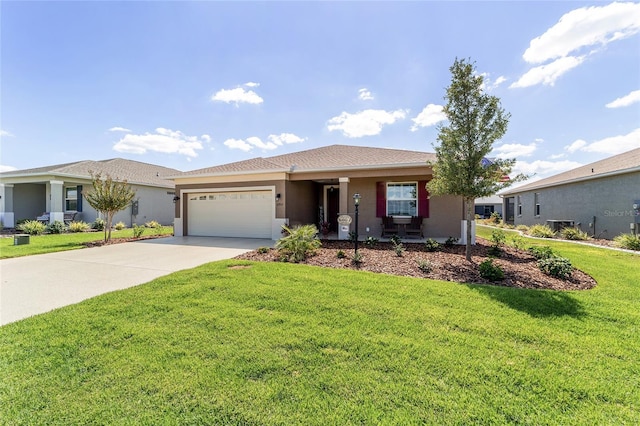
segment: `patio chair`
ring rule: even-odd
[[[48,224],[50,220],[50,213],[48,212],[43,212],[42,215],[36,217],[36,221],[42,222]]]
[[[416,236],[420,238],[424,237],[423,232],[423,216],[412,216],[410,223],[406,227],[405,232],[407,236]]]
[[[394,223],[394,218],[391,216],[382,216],[382,232],[381,237],[387,237],[393,235],[398,235],[399,231],[398,225]]]
[[[64,215],[63,222],[64,220],[65,225],[69,225],[70,223],[74,221],[77,214],[77,212],[65,212]]]

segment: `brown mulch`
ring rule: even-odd
[[[527,252],[507,246],[503,247],[502,255],[493,261],[504,269],[505,278],[498,282],[491,282],[479,276],[478,265],[489,257],[490,242],[478,237],[476,246],[472,246],[472,263],[465,260],[465,247],[457,245],[450,247],[442,246],[441,250],[436,252],[427,252],[424,248],[424,244],[412,243],[402,243],[407,248],[401,257],[397,255],[390,242],[379,242],[370,247],[360,244],[358,250],[363,259],[359,267],[353,264],[354,243],[345,241],[323,240],[321,248],[303,263],[323,267],[358,270],[404,276],[426,278],[464,283],[476,283],[521,288],[563,290],[584,290],[593,288],[596,284],[595,280],[584,272],[575,269],[569,279],[563,280],[546,275],[537,268],[535,258]],[[280,260],[277,250],[271,249],[264,253],[253,251],[237,256],[236,259],[276,262]],[[425,273],[419,267],[420,261],[429,261],[432,266],[431,272]],[[346,254],[345,258],[339,259],[337,253],[341,250]]]
[[[131,237],[125,238],[113,238],[108,241],[100,240],[83,243],[87,247],[100,247],[100,246],[116,244],[127,242],[136,241],[147,240],[151,239],[164,238],[171,236],[172,235],[146,235],[148,236],[143,236],[136,238]]]

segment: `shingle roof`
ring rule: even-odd
[[[593,179],[612,174],[630,172],[636,170],[640,171],[640,147],[633,150],[598,161],[543,179],[509,190],[503,192],[502,195],[507,195],[525,192],[530,190],[570,183],[574,181]]]
[[[406,165],[425,165],[427,161],[435,161],[437,156],[433,153],[393,149],[365,147],[342,145],[333,145],[287,154],[264,158],[258,158],[206,168],[196,170],[183,173],[178,176],[208,175],[232,173],[252,172],[285,171],[293,170],[298,171],[310,171],[334,169],[344,169],[370,167],[384,167]]]
[[[90,172],[101,173],[104,178],[107,174],[115,179],[126,180],[131,183],[172,188],[174,185],[167,177],[181,173],[178,170],[152,164],[118,158],[99,161],[89,160],[14,171],[0,173],[0,178],[11,178],[24,176],[45,175],[60,175],[77,177],[82,178],[91,178]]]

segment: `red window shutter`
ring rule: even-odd
[[[376,216],[381,217],[386,216],[386,182],[377,182],[376,185],[377,189],[376,190]]]
[[[425,218],[429,218],[429,194],[426,188],[427,181],[418,181],[418,214]]]

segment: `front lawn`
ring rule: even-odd
[[[34,236],[30,236],[30,243],[23,245],[14,245],[14,238],[10,235],[0,239],[0,259],[70,250],[85,248],[85,243],[104,240],[104,231],[97,231],[95,232],[65,233],[61,234],[49,234]],[[143,236],[156,235],[171,235],[173,231],[172,226],[164,226],[160,230],[149,228],[145,228]],[[133,230],[130,228],[118,231],[112,229],[112,238],[133,238]]]
[[[640,424],[640,310],[640,262],[635,255],[553,242],[556,249],[598,280],[596,289],[577,292],[557,292],[461,284],[290,264],[237,261],[216,262],[173,274],[138,287],[97,297],[79,304],[0,327],[0,424],[383,424]]]

